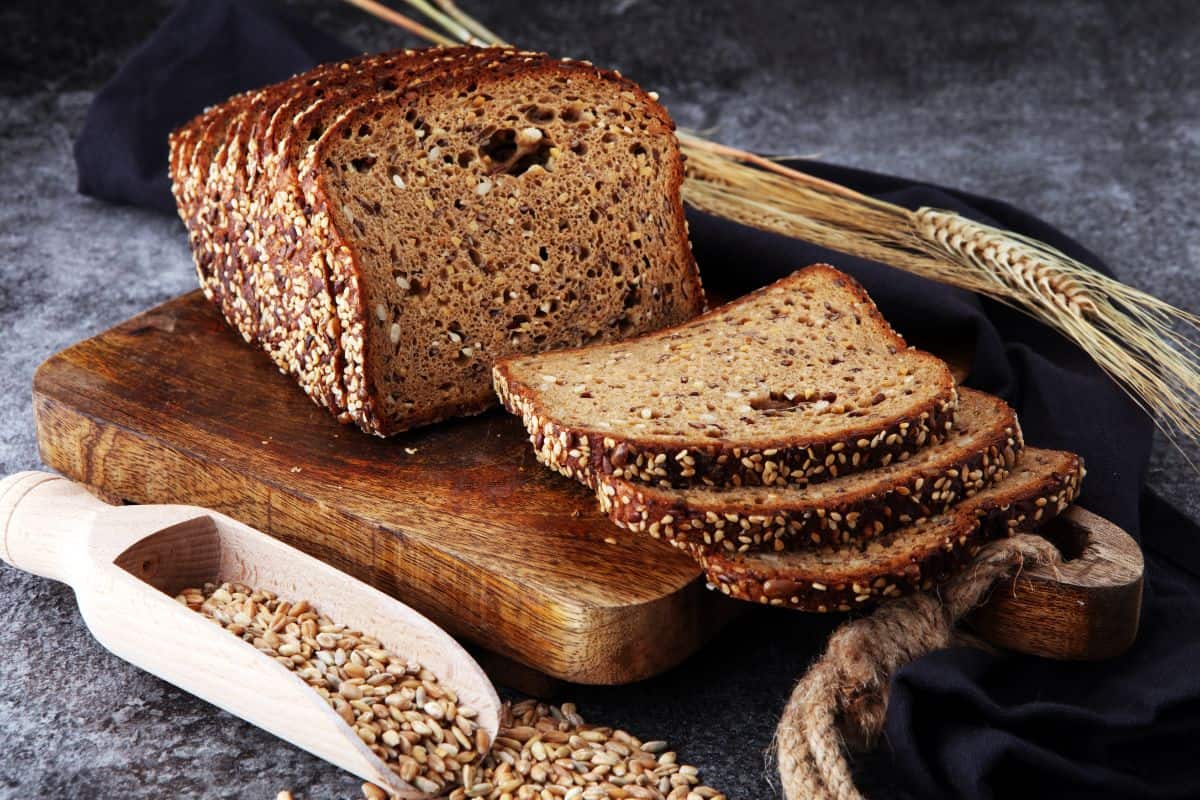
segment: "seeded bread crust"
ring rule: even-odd
[[[342,421],[353,421],[366,432],[384,436],[396,431],[386,427],[376,398],[371,394],[362,364],[365,310],[357,265],[347,266],[347,260],[353,258],[351,249],[329,234],[328,215],[305,186],[303,176],[322,170],[322,143],[347,118],[366,103],[404,103],[403,96],[436,81],[469,79],[472,74],[491,65],[506,63],[536,64],[549,57],[508,48],[438,48],[420,52],[417,59],[386,63],[368,70],[360,89],[316,101],[295,116],[290,133],[279,143],[277,162],[266,170],[277,176],[269,223],[281,231],[288,256],[295,262],[310,264],[312,274],[321,273],[331,314],[328,330],[337,331],[337,341],[330,345],[336,356],[326,380],[339,386],[337,405]],[[324,129],[320,138],[311,142],[308,130]]]
[[[348,413],[364,431],[383,436],[452,417],[482,412],[496,403],[490,392],[473,401],[417,410],[401,419],[382,413],[384,405],[378,394],[376,377],[371,371],[379,359],[368,351],[372,340],[365,332],[373,302],[359,277],[362,271],[354,252],[333,222],[334,216],[325,182],[327,175],[322,168],[328,146],[379,113],[380,101],[376,100],[351,109],[325,132],[317,146],[311,149],[300,168],[300,182],[312,214],[313,241],[323,243],[322,249],[327,253],[332,282],[338,287],[336,302],[342,326],[342,351],[346,361],[344,373]],[[427,91],[434,93],[468,85],[486,85],[513,76],[549,76],[564,73],[589,75],[614,84],[642,100],[653,110],[654,122],[670,133],[675,127],[664,109],[637,85],[612,72],[600,70],[587,63],[549,59],[541,55],[518,53],[516,58],[496,58],[465,73],[452,74],[429,82]],[[680,259],[691,265],[686,279],[697,302],[684,316],[689,317],[703,309],[703,294],[687,236],[680,236],[675,244],[681,251]],[[677,196],[683,177],[682,161],[671,163],[672,196]],[[678,232],[687,230],[682,203],[673,203],[673,225]]]
[[[1057,515],[1078,497],[1085,472],[1082,460],[1073,453],[1026,448],[1013,472],[1006,480],[961,502],[950,513],[908,526],[860,548],[825,549],[818,557],[808,553],[731,553],[692,546],[691,552],[705,570],[710,587],[736,599],[814,612],[851,611],[918,590],[927,592],[969,564],[984,544],[995,538],[1034,530]]]
[[[219,279],[218,274],[224,251],[211,243],[224,240],[223,229],[217,230],[217,213],[206,201],[211,186],[209,178],[226,129],[232,116],[240,109],[251,93],[243,93],[220,105],[207,110],[171,137],[172,146],[180,155],[171,159],[175,170],[172,174],[172,187],[180,214],[187,230],[199,281],[206,296],[225,312],[227,319],[237,320],[242,324],[235,326],[247,341],[252,341],[255,328],[251,328],[251,317],[240,282],[232,284]]]
[[[344,422],[349,420],[343,376],[342,332],[324,251],[310,236],[309,214],[298,185],[298,166],[306,151],[316,143],[309,134],[326,126],[339,108],[370,92],[390,93],[428,71],[445,68],[450,61],[437,50],[392,52],[351,64],[341,63],[304,77],[292,91],[257,116],[247,171],[251,176],[247,217],[254,221],[249,227],[262,233],[256,256],[275,279],[264,289],[272,315],[267,324],[275,339],[266,343],[282,372],[292,374],[317,402],[333,411]]]
[[[182,150],[194,138],[191,167],[185,171],[183,158],[172,160],[177,204],[188,230],[197,269],[205,293],[246,341],[260,345],[286,372],[298,339],[318,358],[326,355],[319,346],[322,340],[311,325],[315,314],[306,314],[300,326],[288,326],[282,304],[274,299],[297,285],[303,290],[310,283],[301,276],[280,272],[262,257],[255,203],[258,120],[308,81],[338,69],[359,68],[376,57],[362,56],[336,66],[328,65],[268,87],[239,95],[195,119],[172,137]],[[330,407],[329,392],[309,392],[318,403]],[[274,231],[266,231],[265,242],[274,241]],[[295,303],[285,307],[294,311]]]
[[[664,489],[605,475],[596,476],[596,492],[601,508],[617,526],[667,541],[685,550],[690,544],[731,552],[802,549],[867,541],[891,530],[946,512],[956,503],[1006,478],[1024,444],[1015,413],[1002,400],[961,387],[956,427],[944,443],[924,448],[917,456],[889,468],[848,475],[813,487],[757,486],[736,490],[692,489],[686,490]]]
[[[958,400],[955,383],[947,367],[939,374],[940,385],[930,392],[931,398],[903,415],[897,415],[881,425],[856,426],[848,422],[844,431],[823,438],[807,436],[801,431],[787,438],[768,438],[736,444],[700,435],[683,445],[617,435],[608,431],[564,424],[542,402],[538,388],[515,377],[517,364],[535,373],[538,356],[522,356],[499,361],[493,369],[494,389],[506,409],[522,419],[539,462],[594,489],[597,475],[668,488],[717,487],[787,484],[806,485],[908,459],[915,450],[942,441],[952,426]],[[892,347],[916,352],[888,325],[858,281],[828,265],[817,263],[684,324],[693,327],[738,308],[748,308],[771,291],[816,275],[851,291],[888,338]],[[660,340],[681,329],[682,325],[660,330],[642,338],[646,340]],[[555,352],[555,356],[584,350]]]
[[[173,190],[188,233],[203,290],[246,341],[263,347],[283,372],[295,375],[304,390],[318,403],[349,422],[343,378],[342,330],[334,301],[335,290],[321,243],[313,242],[304,197],[298,185],[298,167],[317,140],[308,131],[329,126],[348,109],[434,79],[465,74],[464,65],[515,58],[549,60],[547,56],[500,48],[436,48],[417,51],[395,51],[322,66],[261,90],[245,93],[207,111],[171,136]]]

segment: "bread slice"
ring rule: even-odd
[[[490,386],[490,364],[500,356],[635,334],[684,320],[703,309],[703,294],[688,243],[679,192],[683,169],[671,121],[655,100],[617,74],[537,55],[461,48],[438,51],[420,80],[381,90],[379,65],[363,66],[360,86],[346,84],[333,100],[320,99],[270,130],[253,104],[229,112],[239,121],[205,124],[228,138],[224,161],[214,159],[202,177],[172,177],[202,184],[203,204],[186,191],[176,193],[199,263],[210,264],[206,289],[246,339],[257,342],[319,402],[371,433],[388,434],[457,414],[478,412],[495,402]],[[303,76],[257,97],[266,107],[306,85]],[[321,118],[302,140],[287,128],[309,112]],[[472,66],[432,64],[441,59],[475,60]],[[177,135],[181,148],[209,136]],[[198,204],[216,208],[211,220],[195,211]],[[228,260],[227,243],[235,239],[237,256]],[[221,257],[239,268],[221,271]]]
[[[916,590],[927,590],[946,579],[973,558],[983,544],[996,537],[1035,529],[1061,512],[1078,496],[1084,473],[1083,461],[1073,453],[1026,448],[1008,478],[960,502],[948,513],[908,526],[859,547],[827,547],[812,551],[732,553],[693,546],[691,550],[705,570],[711,587],[738,599],[811,611],[849,611]]]
[[[506,409],[522,418],[541,462],[594,487],[596,474],[665,487],[807,484],[904,460],[921,447],[940,439],[951,426],[957,395],[949,368],[934,356],[908,347],[885,321],[860,284],[829,265],[813,265],[683,325],[621,344],[506,359],[494,368],[495,388]]]
[[[1016,414],[999,398],[961,387],[954,428],[942,443],[923,448],[906,460],[804,487],[786,486],[749,486],[722,490],[710,488],[666,489],[599,474],[596,489],[601,509],[620,527],[684,546],[692,544],[731,551],[800,549],[865,541],[885,532],[944,512],[958,502],[1007,477],[1023,445]]]
[[[532,56],[509,48],[435,48],[384,54],[356,69],[333,69],[308,90],[292,91],[262,129],[259,162],[251,168],[262,177],[256,181],[253,216],[259,230],[275,232],[265,239],[261,257],[276,275],[300,275],[298,280],[277,283],[282,289],[272,307],[278,310],[273,329],[282,332],[282,340],[272,349],[281,356],[281,367],[297,376],[322,405],[335,410],[348,422],[343,337],[362,336],[363,322],[350,315],[339,315],[327,250],[334,244],[321,238],[311,224],[311,212],[299,184],[299,169],[324,132],[349,110],[373,98],[386,98],[414,90],[433,79],[485,63]]]
[[[291,366],[312,373],[314,364],[330,364],[337,358],[330,343],[337,344],[336,329],[329,322],[333,317],[323,279],[293,268],[282,269],[265,251],[281,246],[294,226],[280,226],[278,220],[264,222],[261,212],[272,188],[262,178],[260,136],[265,130],[264,119],[315,86],[322,90],[346,75],[360,76],[384,56],[362,56],[337,64],[325,65],[280,83],[235,97],[218,108],[200,138],[212,144],[213,156],[206,159],[202,150],[195,159],[193,183],[201,188],[198,197],[176,195],[181,215],[186,207],[198,224],[188,224],[197,270],[207,296],[216,303],[232,326],[249,342],[260,345],[285,372]],[[331,408],[338,384],[328,383],[309,393],[321,404]],[[388,54],[389,59],[416,58],[414,50]],[[181,131],[174,138],[185,138]]]
[[[438,50],[399,51],[323,66],[269,89],[260,100],[246,105],[227,140],[241,144],[241,159],[227,162],[222,182],[226,189],[217,204],[230,212],[230,229],[241,250],[230,255],[231,269],[244,271],[254,285],[259,313],[255,342],[270,354],[282,371],[294,373],[314,400],[333,411],[345,408],[341,374],[340,333],[323,255],[310,249],[300,252],[306,240],[306,216],[296,170],[302,151],[316,141],[311,135],[337,113],[334,108],[321,117],[313,108],[327,108],[353,92],[394,92],[405,87],[413,76],[430,69]]]
[[[458,61],[481,61],[514,52],[507,48],[431,48],[419,51],[398,51],[325,65],[275,85],[236,97],[176,133],[172,140],[187,141],[186,131],[198,125],[204,128],[198,138],[206,144],[192,160],[194,194],[176,193],[178,203],[188,225],[202,287],[244,339],[262,347],[283,371],[296,374],[305,390],[321,405],[339,412],[346,406],[342,381],[341,335],[323,254],[309,242],[306,207],[298,185],[297,168],[305,150],[316,143],[317,135],[342,112],[346,97],[377,97],[409,89],[416,78],[429,72],[438,77]]]

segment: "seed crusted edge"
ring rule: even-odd
[[[955,454],[952,462],[929,466],[908,476],[903,482],[885,487],[867,487],[817,503],[800,498],[795,501],[751,506],[716,502],[701,504],[667,490],[604,475],[593,475],[599,506],[618,527],[667,541],[684,549],[695,546],[732,553],[767,550],[795,550],[868,541],[886,532],[941,514],[962,500],[1004,479],[1015,463],[1024,443],[1015,414],[1005,406],[1009,414],[997,422],[983,446]]]
[[[883,425],[801,442],[786,439],[762,440],[733,447],[719,440],[699,445],[673,446],[651,440],[620,437],[608,432],[563,425],[537,402],[538,392],[512,375],[514,364],[537,356],[517,356],[499,361],[493,368],[493,388],[506,410],[522,419],[540,463],[593,489],[598,474],[669,488],[720,487],[782,483],[805,485],[907,459],[913,450],[942,441],[952,426],[959,396],[949,368],[935,356],[907,346],[902,337],[891,328],[858,281],[827,264],[814,264],[750,293],[729,305],[748,303],[782,283],[816,271],[832,273],[832,278],[855,294],[900,349],[933,360],[942,366],[942,384],[929,400],[906,416],[898,415]],[[654,338],[674,330],[671,326],[646,335]],[[718,308],[685,323],[690,324],[723,310]]]
[[[1070,453],[1059,453],[1065,462],[1065,469],[1052,471],[1034,488],[1018,497],[985,505],[979,509],[963,509],[956,516],[955,530],[936,545],[919,552],[898,554],[891,565],[883,571],[853,573],[841,571],[819,576],[788,576],[784,570],[760,570],[736,564],[723,554],[692,548],[691,552],[706,572],[709,588],[736,599],[768,605],[815,612],[845,612],[869,607],[882,601],[920,590],[927,592],[970,563],[981,547],[990,540],[1036,529],[1063,511],[1078,497],[1086,471],[1080,457]]]

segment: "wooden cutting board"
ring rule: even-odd
[[[405,601],[454,634],[551,676],[581,683],[625,683],[659,673],[684,659],[719,629],[733,605],[705,589],[694,562],[667,545],[625,535],[597,513],[591,493],[537,465],[518,420],[497,410],[476,418],[447,423],[384,441],[339,424],[315,405],[262,354],[238,339],[198,291],[163,304],[52,357],[39,368],[33,386],[42,459],[51,467],[111,498],[140,503],[188,503],[218,510],[293,545]]]
[[[497,680],[541,694],[550,690],[538,674],[579,683],[624,684],[662,672],[693,653],[744,605],[707,590],[695,563],[668,545],[623,533],[598,513],[589,491],[537,465],[518,420],[498,411],[381,441],[337,423],[313,403],[261,353],[240,341],[197,290],[152,309],[48,359],[34,376],[34,404],[43,461],[113,501],[190,504],[212,508],[268,533],[394,595],[458,636],[502,657],[485,664]],[[1072,658],[1103,657],[1125,649],[1136,631],[1141,584],[1140,552],[1127,534],[1083,511],[1062,523],[1072,527],[1074,540],[1093,544],[1066,584],[1060,572],[1026,570],[1022,577],[1048,589],[997,592],[975,626],[994,641],[1029,652]],[[513,662],[536,670],[513,671]]]

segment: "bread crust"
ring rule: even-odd
[[[637,94],[664,130],[674,130],[666,111],[639,88],[617,75],[577,62],[563,63],[547,56],[500,48],[438,48],[424,51],[362,56],[346,64],[328,65],[272,86],[240,95],[192,120],[172,134],[170,167],[177,205],[187,228],[203,290],[246,341],[260,345],[319,404],[370,433],[386,435],[451,416],[480,411],[494,402],[446,404],[397,421],[383,415],[365,333],[369,300],[353,250],[333,228],[327,208],[320,205],[320,159],[339,125],[345,126],[388,99],[377,95],[375,81],[407,62],[426,87],[454,89],[468,81],[496,80],[511,74],[586,72]],[[673,217],[682,262],[690,265],[697,312],[704,301],[697,271],[691,258],[681,200],[674,203]],[[304,114],[333,116],[321,139],[309,147]],[[677,197],[684,172],[679,158],[668,173]],[[340,82],[330,96],[317,98],[312,90],[314,78],[327,86]]]
[[[846,555],[836,568],[791,567],[757,558],[755,554],[731,554],[693,545],[688,549],[706,571],[709,587],[740,600],[815,612],[848,611],[866,608],[881,601],[915,591],[932,589],[969,563],[984,544],[995,538],[1034,530],[1057,515],[1078,497],[1085,471],[1082,459],[1074,453],[1027,448],[1021,461],[1037,460],[1036,475],[1030,480],[1013,482],[1013,477],[960,503],[947,514],[897,531],[883,540],[883,563],[855,567],[852,560],[857,552],[854,547],[842,548]],[[906,540],[913,539],[935,525],[939,535],[917,547],[906,546]]]
[[[882,424],[863,424],[823,437],[766,437],[734,444],[699,436],[683,445],[649,437],[623,437],[607,431],[560,423],[540,402],[537,390],[514,377],[513,365],[525,356],[502,360],[493,367],[494,389],[506,409],[522,419],[539,462],[594,489],[597,475],[621,477],[631,481],[675,488],[709,485],[715,487],[762,485],[765,474],[780,476],[789,483],[808,484],[906,459],[915,449],[941,441],[952,425],[958,395],[950,369],[934,356],[909,347],[880,314],[863,287],[851,277],[826,264],[814,264],[747,295],[734,303],[749,303],[779,285],[812,274],[825,274],[853,292],[898,348],[940,364],[938,385],[930,394],[930,399],[905,414],[897,414]],[[723,311],[714,309],[683,324],[695,325]],[[660,338],[682,328],[680,324],[647,335]]]
[[[246,92],[235,96],[225,103],[208,109],[172,135],[170,142],[177,155],[171,157],[168,163],[173,164],[172,189],[181,218],[187,230],[199,281],[206,296],[220,308],[228,319],[238,321],[237,329],[247,341],[252,341],[256,328],[251,325],[240,281],[235,283],[221,279],[220,269],[224,256],[224,229],[219,226],[217,209],[213,209],[208,201],[208,194],[212,187],[209,180],[222,137],[231,119],[252,93]]]
[[[692,544],[732,553],[756,550],[791,550],[863,542],[895,529],[948,511],[954,504],[1006,478],[1024,445],[1016,414],[1002,401],[968,389],[960,389],[962,403],[986,403],[995,413],[981,433],[968,444],[951,439],[932,458],[905,462],[914,466],[897,477],[895,472],[869,480],[872,472],[849,477],[850,487],[816,499],[800,489],[761,487],[745,490],[754,494],[758,502],[738,502],[728,498],[728,492],[663,489],[606,475],[594,475],[600,507],[617,526],[686,548]]]
[[[372,345],[366,333],[368,310],[372,305],[369,289],[360,278],[362,270],[355,253],[333,224],[324,173],[320,168],[327,147],[348,128],[352,128],[375,113],[381,101],[375,100],[350,108],[345,115],[330,127],[302,165],[300,182],[313,213],[314,241],[328,243],[321,249],[329,255],[331,279],[337,288],[336,299],[343,330],[342,350],[346,358],[345,377],[348,415],[366,432],[386,436],[451,417],[482,412],[496,403],[489,395],[475,405],[464,403],[427,408],[402,420],[389,419],[379,411],[384,407],[376,391],[378,383],[370,372],[376,360],[368,350]],[[633,92],[653,113],[664,130],[673,132],[674,124],[661,105],[634,83],[612,72],[581,62],[552,59],[540,54],[519,53],[516,59],[497,58],[470,69],[431,80],[425,88],[430,91],[460,86],[467,80],[483,85],[515,74],[550,76],[564,72],[575,75],[584,74],[617,84],[622,90]],[[698,313],[703,307],[703,291],[687,237],[682,234],[676,243],[681,261],[691,265],[690,273],[683,278],[693,283],[695,306],[688,313]],[[671,164],[672,195],[678,199],[684,174],[681,156]],[[686,222],[681,199],[672,204],[675,230],[686,231]]]
[[[279,102],[268,102],[256,122],[254,161],[247,168],[254,178],[251,188],[254,206],[249,213],[256,229],[265,235],[259,257],[275,279],[269,288],[276,293],[268,306],[274,311],[272,323],[280,333],[281,343],[271,349],[281,370],[296,377],[307,393],[345,422],[349,420],[343,374],[342,331],[326,260],[318,245],[310,240],[310,218],[298,181],[298,168],[304,148],[310,146],[309,130],[363,91],[363,85],[374,86],[385,76],[398,82],[426,71],[440,50],[395,52],[331,65],[316,73],[306,73]]]

